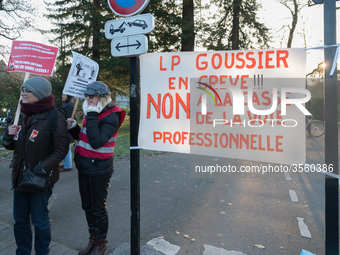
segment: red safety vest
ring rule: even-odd
[[[116,138],[118,133],[118,129],[117,131],[109,140],[106,144],[101,147],[97,149],[93,149],[89,143],[89,142],[86,131],[86,117],[84,116],[81,130],[79,136],[79,140],[77,145],[75,149],[75,153],[79,153],[81,156],[86,157],[103,159],[107,159],[113,156],[114,152],[114,148],[116,143]],[[98,115],[98,122],[99,122],[104,118],[110,114],[115,112],[119,112],[120,114],[120,120],[119,127],[120,127],[125,117],[125,111],[120,108],[116,106]]]

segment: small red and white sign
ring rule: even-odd
[[[58,51],[58,47],[49,46],[42,44],[34,42],[26,41],[12,41],[12,47],[11,52],[8,64],[8,72],[25,72],[34,74],[39,75],[52,76],[53,70],[57,56]]]
[[[29,139],[31,142],[35,142],[35,139],[38,135],[39,133],[40,132],[34,129],[33,130],[29,138]]]
[[[131,16],[137,14],[141,12],[145,9],[149,2],[149,0],[108,0],[108,3],[112,11],[116,14],[120,16]]]
[[[18,140],[19,134],[21,130],[21,126],[20,125],[16,135],[14,136],[13,140]]]

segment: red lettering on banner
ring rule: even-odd
[[[242,51],[240,52],[234,53],[227,52],[223,54],[219,53],[215,53],[210,57],[205,53],[198,54],[196,58],[196,66],[197,70],[206,70],[210,66],[215,70],[223,68],[230,69],[234,68],[239,69],[253,69],[255,68],[262,69],[265,67],[266,69],[281,68],[288,68],[287,57],[288,59],[289,53],[287,50],[270,50],[266,51],[257,51],[257,58],[254,56],[256,52],[251,51],[246,53]]]
[[[258,52],[259,58],[259,62],[258,69],[263,69],[262,60],[262,58],[263,52]]]
[[[276,139],[276,144],[275,142],[276,146],[277,147],[275,147],[277,152],[283,152],[283,149],[278,147],[283,145],[282,144],[281,139],[283,139],[283,136],[277,136],[275,137]]]
[[[255,67],[256,66],[256,62],[255,58],[249,56],[254,54],[254,52],[247,52],[246,55],[246,59],[251,61],[252,64],[248,64],[247,63],[246,68],[251,69]]]
[[[174,71],[174,67],[179,65],[180,63],[180,56],[176,55],[174,55],[173,57],[172,55],[171,62],[171,71]],[[160,71],[167,71],[167,68],[163,67],[163,56],[160,56]]]
[[[182,89],[182,85],[184,85],[184,89],[188,89],[188,83],[189,85],[188,78],[189,77],[182,78],[184,77],[179,77],[178,80],[178,89]],[[169,77],[169,89],[174,90],[177,88],[173,86],[175,83],[176,77]]]
[[[215,69],[220,69],[222,65],[222,56],[220,54],[216,53],[217,54],[213,54],[212,59],[212,67]],[[215,59],[217,56],[217,60],[218,62],[216,66]]]
[[[203,63],[203,66],[199,66],[199,60],[201,57],[205,57],[208,55],[206,54],[199,54],[196,59],[196,68],[199,70],[206,70],[208,66],[208,62],[206,61],[201,62],[202,65]]]
[[[150,93],[147,96],[147,118],[149,119],[151,115],[151,111],[152,107],[150,106],[153,106],[156,111],[158,120],[159,119],[162,112],[162,116],[167,119],[171,118],[173,114],[174,107],[175,105],[175,110],[176,118],[179,119],[179,111],[181,108],[185,111],[187,120],[188,119],[190,119],[190,93],[186,93],[186,101],[184,101],[178,93],[175,93],[175,100],[172,95],[173,94],[167,93],[162,98],[161,94],[157,94],[157,103]],[[169,109],[165,109],[167,104],[169,104]]]
[[[157,113],[157,117],[159,120],[160,116],[160,110],[161,94],[157,94],[157,104],[151,95],[149,93],[147,96],[147,117],[149,120],[150,116],[151,108],[151,104],[153,105]]]
[[[274,59],[268,55],[275,53],[273,52],[275,51],[266,51],[266,65],[265,65],[267,69],[274,68],[276,67],[274,65],[270,65],[270,62]]]
[[[153,131],[153,142],[156,143],[160,142],[164,144],[177,144],[175,145],[184,144],[188,144],[191,146],[197,146],[229,148],[252,150],[266,151],[271,152],[283,152],[282,146],[282,142],[283,136],[278,136],[272,137],[268,135],[264,136],[255,134],[245,134],[224,133],[220,134],[216,133],[210,133],[208,132],[204,133],[200,132],[196,133],[190,132],[184,132],[176,131],[173,133],[167,132]],[[271,147],[271,141],[275,142],[274,143],[274,147]]]
[[[243,52],[238,52],[236,55],[236,60],[237,60],[242,63],[240,65],[236,65],[234,66],[238,69],[243,69],[245,65],[245,61],[244,59],[239,56],[241,56],[245,53]]]
[[[171,90],[175,90],[176,88],[172,86],[174,83],[173,81],[177,78],[175,77],[169,77],[169,89]]]
[[[180,63],[180,57],[177,55],[173,56],[172,55],[171,70],[172,71],[173,71],[175,66],[179,65]]]
[[[268,151],[274,151],[274,149],[272,148],[270,148],[270,137],[271,136],[267,135],[267,147]]]
[[[211,121],[213,113],[214,112],[207,112],[206,115],[204,115],[200,112],[196,112],[196,124],[211,124],[212,126],[213,122]]]
[[[162,67],[162,62],[163,58],[164,57],[160,56],[160,71],[166,71],[167,69]]]
[[[285,68],[288,68],[287,57],[288,59],[289,53],[287,50],[278,50],[277,53],[276,61],[276,65],[277,67],[281,67],[280,62],[281,61],[282,61]],[[285,56],[281,57],[281,55],[282,54]]]
[[[162,111],[163,117],[167,119],[167,118],[171,118],[172,117],[173,109],[173,102],[172,95],[170,93],[166,93],[163,98],[162,101]],[[168,102],[170,103],[169,109],[169,113],[167,115],[166,112],[165,105],[167,100],[165,99],[169,98]]]
[[[238,86],[237,85],[240,80],[240,88],[242,89],[246,89],[249,87],[245,85],[247,82],[247,80],[245,79],[249,78],[249,75],[236,75],[236,77],[234,78],[230,75],[222,75],[218,76],[214,75],[206,76],[208,75],[203,75],[199,77],[199,82],[206,83],[211,86],[215,86],[217,84],[219,85],[224,84],[228,81],[226,81],[229,77],[229,81],[230,85],[234,86]],[[199,87],[204,87],[204,85],[199,84]],[[227,89],[224,87],[220,87],[220,89]],[[204,79],[206,79],[209,81],[204,81]],[[241,76],[241,80],[240,78]]]

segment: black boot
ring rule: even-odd
[[[93,249],[94,250],[97,238],[95,237],[98,236],[94,233],[90,233],[89,241],[88,245],[79,252],[79,255],[88,255],[92,254]]]
[[[95,247],[91,255],[103,255],[107,253],[107,242],[104,238],[103,240],[97,240],[95,246]]]

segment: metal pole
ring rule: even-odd
[[[139,96],[140,98],[139,91],[138,61],[138,57],[130,57],[130,185],[131,207],[131,255],[140,255],[140,151],[138,147],[138,137],[139,115],[139,109],[140,105]]]
[[[325,104],[324,102],[325,122],[325,163],[328,169],[332,166],[334,174],[338,174],[338,121],[337,76],[337,70],[332,76],[330,73],[336,49],[335,47],[331,47],[324,50],[325,67],[324,80]],[[339,188],[338,179],[325,175],[325,239],[325,254],[328,255],[339,254],[339,201]],[[324,0],[324,45],[332,45],[336,44],[336,0]]]

